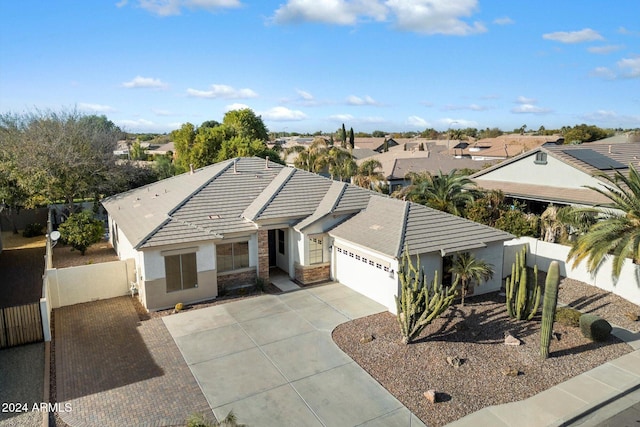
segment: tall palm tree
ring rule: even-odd
[[[460,216],[466,204],[473,201],[475,197],[475,184],[468,176],[464,175],[458,174],[456,169],[452,169],[447,175],[440,170],[436,176],[428,172],[407,175],[412,183],[407,189],[406,196],[409,200],[452,214]]]
[[[612,275],[614,279],[618,278],[626,258],[631,258],[635,264],[640,264],[640,175],[635,167],[630,163],[628,178],[619,170],[612,176],[601,173],[596,176],[607,182],[602,188],[589,186],[587,187],[607,197],[611,202],[606,206],[611,209],[600,212],[600,220],[590,227],[586,233],[579,236],[569,253],[568,260],[573,260],[574,266],[587,259],[587,268],[592,273],[598,270],[602,262],[609,254],[613,255]]]
[[[354,177],[354,183],[359,186],[364,188],[371,189],[372,185],[375,185],[380,182],[384,180],[384,175],[378,170],[382,170],[382,166],[381,162],[375,159],[368,159],[363,162],[358,168],[356,173]]]
[[[482,260],[478,259],[473,255],[468,252],[464,252],[455,256],[452,263],[452,267],[448,271],[458,277],[461,283],[461,305],[464,306],[465,297],[468,291],[469,285],[474,281],[479,283],[483,281],[487,281],[491,279],[494,273],[493,269],[493,265],[489,264]]]

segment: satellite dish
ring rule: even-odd
[[[59,231],[52,231],[50,235],[51,240],[54,242],[56,242],[61,236]]]

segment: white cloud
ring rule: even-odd
[[[311,101],[314,99],[313,95],[306,91],[297,89],[296,91],[297,93],[300,97],[301,98],[306,101]]]
[[[444,107],[443,109],[446,110],[463,110],[480,111],[484,111],[489,110],[492,108],[488,106],[484,106],[476,104],[470,104],[468,105],[449,105]]]
[[[637,125],[640,121],[640,114],[635,115],[621,115],[614,111],[602,110],[597,110],[597,111],[584,114],[580,116],[580,119],[588,123],[595,123],[602,126],[630,128],[637,127]]]
[[[192,10],[201,9],[212,11],[228,8],[236,8],[241,6],[241,2],[238,0],[138,0],[137,5],[141,8],[158,15],[163,16],[179,15],[185,7]],[[124,0],[117,4],[118,5],[126,4],[126,0]]]
[[[217,98],[230,99],[242,99],[255,98],[259,95],[254,91],[248,88],[236,89],[230,86],[226,85],[212,84],[210,90],[200,90],[189,88],[187,90],[187,94],[193,97],[213,99]]]
[[[122,83],[122,87],[129,88],[145,88],[162,89],[167,87],[168,85],[159,79],[150,77],[137,76],[130,81]]]
[[[158,116],[172,116],[175,114],[167,110],[157,109],[152,109],[151,111]]]
[[[409,116],[406,121],[406,124],[413,127],[420,128],[426,128],[431,126],[426,120],[418,116],[412,115],[414,116]]]
[[[640,78],[640,56],[633,58],[624,58],[617,63],[618,67],[623,70],[622,77],[631,78]]]
[[[587,51],[591,53],[598,54],[606,54],[614,52],[620,50],[624,48],[624,46],[620,45],[608,45],[604,46],[594,46],[587,48]]]
[[[455,119],[451,118],[444,118],[437,121],[448,128],[453,128],[451,129],[460,128],[469,128],[478,127],[478,123],[471,120],[467,120],[459,118]]]
[[[180,127],[182,123],[157,123],[150,120],[140,118],[134,120],[128,119],[120,120],[114,122],[123,130],[129,132],[140,132],[142,133],[147,132],[169,132]]]
[[[515,23],[511,18],[505,16],[505,17],[496,18],[493,22],[494,24],[499,25],[511,25]]]
[[[114,112],[117,110],[111,106],[91,103],[79,103],[78,108],[83,111],[86,111],[94,113],[103,113]]]
[[[248,105],[240,103],[234,103],[229,105],[228,104],[225,108],[225,112],[226,111],[240,110],[250,108]]]
[[[544,39],[556,41],[564,43],[577,43],[601,40],[605,40],[597,31],[587,28],[582,30],[569,32],[555,32],[551,33],[543,34]]]
[[[356,106],[369,105],[379,105],[379,103],[369,96],[366,96],[363,98],[354,95],[350,95],[346,100],[347,104]]]
[[[293,110],[280,106],[271,108],[271,109],[267,111],[262,113],[262,117],[266,120],[279,121],[298,121],[306,119],[307,115],[301,111],[297,110]]]
[[[545,114],[551,112],[550,109],[537,106],[537,100],[533,98],[528,98],[523,96],[519,96],[516,100],[516,103],[519,105],[511,109],[511,113],[522,114]]]
[[[275,12],[270,21],[280,24],[295,24],[303,22],[315,22],[340,25],[353,25],[364,19],[372,19],[378,21],[382,21],[386,19],[386,7],[378,0],[326,0],[322,1],[314,0],[288,0],[286,4],[281,5]]]
[[[461,20],[474,14],[477,9],[478,0],[458,0],[454,2],[449,0],[326,0],[322,1],[312,0],[289,0],[277,9],[270,21],[279,24],[294,24],[306,22],[313,22],[338,25],[355,25],[364,21],[393,22],[395,27],[400,30],[429,34],[464,35],[485,32],[486,28],[481,23],[475,22],[471,24]]]
[[[591,76],[596,77],[607,79],[615,79],[616,75],[614,71],[613,71],[607,67],[596,67],[590,74]]]
[[[329,116],[329,119],[333,121],[347,122],[348,121],[354,120],[354,118],[352,115],[348,114],[336,114],[338,115],[333,115]]]
[[[412,31],[427,34],[466,35],[485,32],[486,28],[481,23],[477,22],[470,24],[461,19],[472,16],[478,8],[478,0],[459,0],[455,1],[445,0],[388,0],[384,3],[395,16],[395,25],[399,30]]]

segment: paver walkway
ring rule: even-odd
[[[58,402],[71,403],[71,412],[58,412],[62,419],[72,427],[91,426],[165,426],[184,425],[188,416],[193,413],[212,413],[202,393],[174,342],[160,319],[155,318],[141,323],[129,296],[110,299],[55,309],[55,353],[57,396]]]
[[[278,295],[266,295],[169,316],[163,319],[190,367],[216,416],[220,419],[233,410],[240,422],[252,426],[424,426],[422,422],[335,345],[330,334],[335,326],[352,319],[384,311],[384,307],[340,284],[336,283],[289,292]]]

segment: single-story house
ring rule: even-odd
[[[383,304],[395,313],[394,297],[399,289],[398,272],[401,254],[406,244],[412,254],[420,258],[429,276],[436,269],[441,271],[450,256],[458,252],[471,251],[501,271],[504,241],[513,238],[510,234],[420,205],[395,199],[348,184],[258,158],[235,158],[107,198],[102,202],[109,216],[110,239],[120,259],[134,259],[136,267],[136,284],[142,304],[152,310],[170,307],[179,302],[188,303],[214,298],[235,285],[255,283],[257,279],[269,280],[270,268],[278,268],[303,285],[330,280],[337,280]],[[500,289],[502,272],[498,270],[492,279],[475,290],[480,293]]]
[[[564,143],[564,138],[559,135],[532,135],[507,134],[492,138],[484,138],[473,142],[461,141],[456,141],[450,148],[450,154],[455,157],[466,157],[475,160],[498,160],[511,158],[542,146],[558,145]]]
[[[355,137],[354,140],[354,148],[361,149],[367,149],[372,150],[378,152],[382,152],[398,145],[398,144],[393,138],[381,137]]]
[[[585,143],[577,145],[542,146],[483,170],[471,176],[479,188],[487,190],[500,190],[508,197],[525,202],[533,212],[541,213],[549,204],[561,205],[591,206],[610,202],[608,198],[584,186],[601,187],[604,181],[594,176],[599,173],[605,173],[612,176],[617,170],[628,176],[630,162],[637,163],[640,156],[640,143],[614,144]]]

